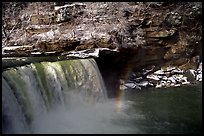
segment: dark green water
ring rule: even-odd
[[[124,99],[130,103],[128,107],[123,111],[129,115],[129,119],[125,120],[127,124],[133,129],[135,125],[136,133],[163,133],[196,134],[202,133],[202,84],[192,86],[187,86],[175,88],[151,89],[145,90],[138,92],[130,91],[126,92]]]
[[[119,103],[114,99],[110,99],[103,103],[85,104],[79,103],[77,97],[73,97],[70,101],[72,102],[72,107],[69,106],[66,108],[59,106],[54,109],[48,113],[40,116],[33,121],[32,126],[32,133],[36,134],[40,133],[47,134],[202,134],[202,85],[200,84],[195,86],[182,87],[178,88],[158,89],[151,89],[145,90],[138,92],[132,90],[128,92],[126,92],[121,103],[121,109],[122,110],[118,111],[118,107]]]

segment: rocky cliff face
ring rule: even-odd
[[[130,48],[135,50],[142,49],[144,61],[148,62],[157,61],[163,61],[180,66],[184,68],[190,63],[193,65],[197,60],[196,56],[202,56],[202,29],[201,19],[202,13],[202,7],[201,3],[193,2],[192,3],[186,2],[170,3],[172,2],[133,2],[129,3],[123,2],[119,3],[109,2],[101,2],[97,3],[73,3],[62,6],[52,6],[50,10],[45,12],[41,11],[43,4],[39,4],[37,14],[36,10],[30,11],[29,6],[20,14],[17,22],[12,26],[12,22],[4,22],[7,32],[10,28],[12,30],[7,37],[3,37],[4,55],[23,56],[36,55],[36,52],[42,53],[49,52],[60,55],[65,52],[97,48],[103,48],[116,49],[114,48],[125,49]]]
[[[78,53],[75,57],[83,57],[80,51],[85,51],[82,53],[98,53],[94,55],[87,55],[87,57],[100,57],[96,59],[102,65],[107,66],[105,72],[109,69],[120,69],[117,71],[140,71],[145,68],[154,65],[159,68],[163,66],[175,66],[183,70],[192,69],[196,69],[202,60],[202,23],[201,19],[202,15],[202,2],[196,2],[121,2],[117,3],[111,2],[107,2],[85,3],[65,3],[59,6],[50,2],[46,5],[42,3],[38,3],[37,8],[31,4],[21,11],[15,22],[4,20],[3,48],[2,49],[3,56],[36,56],[55,55],[66,56]],[[124,79],[128,77],[128,73],[120,75],[116,71],[115,76]],[[47,5],[50,5],[49,10],[45,10]],[[104,50],[96,51],[99,48]]]

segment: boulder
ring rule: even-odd
[[[133,88],[132,89],[136,88],[136,84],[134,83],[126,83],[123,85],[129,88]]]

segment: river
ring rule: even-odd
[[[106,98],[106,92],[108,91],[104,85],[103,80],[98,69],[97,65],[93,59],[83,59],[81,60],[74,60],[55,62],[50,62],[34,63],[30,65],[6,69],[2,73],[2,107],[3,119],[2,123],[3,133],[26,133],[37,134],[41,133],[48,134],[96,134],[167,134],[202,134],[202,83],[189,86],[166,88],[157,89],[153,88],[141,90],[120,90],[119,95],[115,98]]]

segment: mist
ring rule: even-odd
[[[50,134],[48,133],[57,134],[57,133],[64,134],[96,134],[96,133],[101,134],[113,133],[117,134],[122,133],[131,133],[131,129],[126,125],[124,124],[124,120],[129,119],[128,115],[121,111],[117,111],[117,101],[114,99],[109,100],[105,102],[99,103],[87,103],[82,101],[81,97],[77,94],[72,94],[72,95],[69,100],[64,106],[60,105],[57,106],[47,113],[36,118],[35,119],[32,124],[32,133],[38,133]]]

